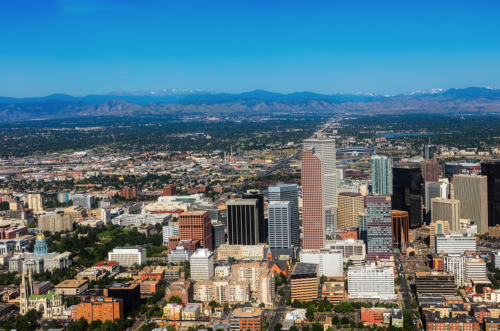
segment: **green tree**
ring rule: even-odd
[[[413,251],[409,253],[409,256],[415,256],[415,252]]]
[[[314,304],[312,304],[308,306],[306,310],[306,317],[309,321],[313,321],[314,319],[314,315],[316,311],[316,308]]]
[[[350,321],[350,326],[351,328],[355,328],[356,326],[356,322],[353,320]]]
[[[299,331],[299,329],[294,325],[295,326],[291,326],[289,329],[289,331]]]
[[[317,322],[311,325],[312,327],[312,331],[324,331],[324,326],[321,324]]]
[[[318,310],[319,312],[323,312],[324,310],[324,305],[323,301],[319,301],[318,306]]]
[[[168,300],[168,302],[173,303],[180,304],[182,303],[182,299],[178,296],[174,295],[175,296],[171,296]]]
[[[358,325],[358,329],[364,329],[365,327],[363,322],[359,322]]]
[[[343,317],[341,320],[341,324],[344,325],[350,324],[349,323],[349,319],[347,317]]]
[[[336,324],[340,323],[340,320],[338,316],[336,315],[335,315],[332,320],[332,324]]]
[[[418,308],[418,304],[416,300],[417,299],[413,299],[412,303],[412,307],[413,309],[417,309]]]
[[[320,278],[320,284],[324,284],[328,279],[326,276],[322,275]]]
[[[283,327],[283,325],[279,323],[277,323],[274,327],[274,331],[281,331]]]
[[[286,293],[284,291],[283,288],[280,288],[278,292],[279,295],[282,296]]]

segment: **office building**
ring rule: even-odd
[[[221,223],[212,223],[212,236],[213,250],[214,250],[222,245],[226,243],[225,234],[225,227],[224,223],[220,222]]]
[[[336,210],[331,209],[327,209],[326,211],[325,209],[325,232],[326,240],[331,240],[335,239],[336,232],[338,231],[337,223],[337,219]]]
[[[367,259],[373,260],[377,258],[389,258],[392,254],[393,250],[392,217],[391,201],[390,197],[380,196],[369,196],[366,198],[367,208]]]
[[[193,253],[191,250],[181,245],[177,245],[176,248],[171,251],[168,257],[169,264],[170,263],[172,263],[181,264],[186,261],[189,261]]]
[[[141,306],[141,302],[140,283],[115,283],[110,284],[106,289],[109,296],[115,298],[122,299],[123,301],[124,312],[127,314],[127,312],[135,310]]]
[[[319,280],[319,265],[317,264],[304,263],[298,262],[293,270],[290,278],[291,288],[291,297],[292,303],[294,300],[305,301],[310,301],[318,299],[318,287],[320,283]]]
[[[329,210],[337,208],[336,175],[336,160],[335,139],[305,139],[303,142],[303,149],[304,153],[309,149],[314,147],[314,154],[319,154],[323,164],[323,172],[322,185],[324,192],[324,210],[328,209]],[[304,170],[302,166],[302,176]]]
[[[337,229],[344,229],[359,226],[359,214],[364,212],[364,197],[359,193],[349,193],[340,193],[338,197]]]
[[[424,162],[422,172],[423,172],[423,176],[424,182],[437,182],[439,179],[439,174],[440,172],[439,167],[439,163],[438,163],[434,160],[428,160]]]
[[[328,301],[329,301],[334,305],[338,304],[346,300],[344,283],[342,282],[325,282],[322,286],[322,298],[326,297]]]
[[[454,275],[455,282],[457,286],[462,286],[465,282],[465,256],[460,253],[445,253],[443,256],[443,261],[444,271],[450,273]]]
[[[433,198],[431,201],[432,208],[431,209],[431,217],[432,221],[446,221],[449,223],[450,231],[453,232],[460,232],[460,201],[456,200],[439,198]]]
[[[233,312],[230,318],[230,326],[231,330],[261,331],[264,326],[264,313],[263,309],[259,308],[249,307],[245,307],[241,308],[236,308]]]
[[[63,215],[56,213],[50,213],[48,214],[40,215],[38,221],[38,228],[43,231],[58,232],[67,230],[72,231],[73,229],[73,221],[69,215]]]
[[[333,250],[328,248],[324,248],[319,250],[309,250],[305,249],[301,251],[300,256],[300,262],[305,263],[311,263],[320,265],[318,271],[320,276],[325,276],[331,278],[343,278],[343,257],[342,250]]]
[[[191,239],[200,241],[201,247],[206,248],[212,251],[212,225],[208,215],[208,211],[187,211],[189,212],[184,212],[179,215],[178,225],[179,227],[179,234],[180,240]]]
[[[486,233],[488,230],[488,180],[487,176],[455,175],[453,176],[454,185],[454,198],[460,201],[460,218],[465,218],[470,219],[472,223],[476,224],[478,233]]]
[[[436,160],[437,158],[437,150],[436,146],[430,143],[430,137],[429,139],[429,144],[425,145],[424,146],[424,151],[423,156],[425,161],[432,160]]]
[[[422,176],[420,168],[416,168],[405,167],[403,168],[393,168],[393,184],[392,207],[393,209],[406,211],[409,213],[410,223],[410,228],[414,229],[419,227],[423,224],[421,188]]]
[[[500,182],[500,160],[491,160],[486,162],[481,163],[481,172],[482,176],[486,176],[487,180],[487,197],[488,201],[487,205],[488,221],[488,226],[493,227],[500,224],[500,189],[498,185]]]
[[[377,194],[389,196],[393,194],[393,162],[391,158],[387,156],[377,155],[373,155],[371,158],[372,193]]]
[[[465,278],[467,281],[482,280],[488,280],[486,266],[486,262],[481,258],[473,258],[467,257],[469,258],[465,258]]]
[[[214,262],[213,253],[208,250],[209,249],[204,248],[200,248],[190,257],[191,279],[196,280],[208,280],[214,276]]]
[[[298,186],[295,184],[281,184],[277,185],[268,187],[268,198],[269,202],[277,202],[286,201],[290,202],[291,226],[291,244],[295,246],[295,247],[299,247],[300,243],[299,217],[298,196]]]
[[[81,294],[89,288],[89,281],[87,280],[68,279],[56,285],[55,286],[55,293],[62,295],[70,296],[73,295],[79,295]]]
[[[325,228],[325,199],[326,193],[324,187],[325,183],[324,174],[324,155],[319,154],[314,147],[304,150],[302,157],[302,167],[301,171],[302,181],[302,197],[303,205],[302,209],[303,219],[303,249],[319,249],[324,247],[326,239]]]
[[[259,235],[258,234],[259,241],[256,243],[266,243],[268,236],[268,227],[267,220],[264,216],[264,194],[257,190],[249,190],[242,195],[243,199],[256,200],[256,204],[258,220],[258,227]]]
[[[285,254],[294,257],[293,247],[291,241],[291,209],[290,202],[286,201],[281,201],[277,202],[269,202],[268,206],[269,234],[269,247],[273,255],[276,259],[279,255],[283,255]]]
[[[80,194],[74,194],[73,197],[73,206],[80,206],[87,209],[91,209],[92,208],[94,203],[95,203],[95,199],[94,195]]]
[[[112,251],[108,253],[108,260],[118,262],[122,266],[126,267],[130,267],[134,265],[140,266],[141,264],[146,263],[146,250],[141,247],[117,247]]]
[[[373,263],[362,267],[349,267],[347,272],[348,276],[348,291],[350,299],[369,299],[392,300],[397,298],[394,291],[394,267],[385,266],[383,267],[378,267]]]
[[[430,246],[431,250],[435,250],[436,234],[448,234],[450,231],[449,222],[440,220],[439,221],[435,221],[431,222],[430,227]]]
[[[259,221],[257,205],[258,201],[257,199],[240,199],[236,200],[228,200],[226,204],[227,206],[227,219],[228,241],[230,245],[255,245],[260,243],[259,234]]]
[[[169,239],[171,237],[175,237],[179,236],[179,227],[178,222],[170,222],[169,225],[165,226],[164,225],[162,229],[163,239],[163,243],[164,245],[168,245]]]
[[[415,272],[415,281],[417,294],[420,298],[421,295],[442,298],[443,295],[456,295],[456,286],[454,277],[453,273],[434,271],[427,271],[425,272]]]
[[[32,209],[35,213],[42,212],[44,209],[44,193],[42,192],[29,192],[27,198],[28,207]]]
[[[394,249],[401,250],[403,245],[409,241],[409,219],[408,212],[396,210],[392,210],[391,214],[392,216],[392,231],[393,245]]]
[[[137,199],[138,199],[138,189],[136,188],[125,188],[121,190],[121,196],[128,200]]]
[[[161,195],[164,196],[176,196],[177,194],[176,186],[174,185],[168,185],[164,187]]]
[[[431,212],[432,208],[431,201],[434,198],[439,198],[448,199],[448,184],[444,182],[433,181],[431,182],[425,182],[425,197],[426,217],[426,221],[428,225],[431,221]]]
[[[443,234],[436,234],[436,248],[435,253],[457,253],[474,252],[476,251],[476,239],[475,235],[458,233],[454,232],[455,233]]]

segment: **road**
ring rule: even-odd
[[[395,254],[396,262],[397,273],[400,277],[401,281],[400,286],[401,293],[402,293],[405,306],[406,309],[412,311],[412,320],[414,328],[414,331],[418,331],[418,328],[420,321],[414,314],[414,310],[412,306],[412,299],[411,290],[407,282],[405,271],[403,269],[403,265],[399,254]]]
[[[274,326],[280,322],[283,315],[287,310],[286,305],[286,301],[290,295],[291,293],[291,287],[289,283],[289,281],[283,288],[285,293],[280,299],[277,308],[271,311],[271,312],[275,313],[270,323],[268,330],[272,331],[273,329],[274,331]]]
[[[247,180],[241,184],[232,191],[237,192],[241,189],[246,186],[254,183],[259,178],[267,176],[280,169],[283,168],[289,164],[292,160],[297,159],[300,155],[302,151],[302,149],[300,145],[298,150],[295,154],[288,158],[279,162],[278,164],[273,167],[268,169],[264,172],[257,175],[255,178]],[[219,196],[215,201],[216,203],[225,201],[226,199],[233,192],[226,192]]]

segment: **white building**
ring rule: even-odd
[[[454,276],[457,286],[462,286],[465,282],[465,256],[460,253],[448,253],[443,255],[443,267],[445,272],[452,272]]]
[[[285,201],[290,202],[290,225],[289,223],[291,238],[291,244],[298,248],[300,244],[299,214],[298,197],[298,186],[295,184],[278,184],[277,186],[268,186],[268,194],[269,202],[281,201]]]
[[[172,214],[151,214],[147,213],[146,209],[143,208],[140,214],[123,214],[113,218],[111,222],[115,225],[126,226],[132,226],[134,225],[139,226],[143,224],[157,224],[157,223],[161,224],[166,223],[172,221]]]
[[[174,249],[172,250],[168,257],[169,259],[169,263],[175,263],[179,264],[184,262],[185,261],[189,261],[190,258],[193,253],[191,250],[181,245],[179,245]]]
[[[213,253],[208,250],[209,249],[204,248],[200,248],[190,257],[191,279],[196,280],[207,280],[211,279],[214,275],[214,262]]]
[[[487,275],[486,268],[486,264],[484,260],[480,258],[466,258],[465,261],[465,277],[467,281],[474,280],[488,280]]]
[[[168,239],[171,237],[179,236],[179,228],[178,223],[170,223],[169,225],[165,226],[164,225],[162,230],[163,238],[163,243],[164,245],[168,245]]]
[[[95,198],[93,195],[79,194],[74,194],[73,197],[73,206],[80,206],[87,209],[91,209],[93,204],[95,203]]]
[[[465,251],[474,252],[476,251],[476,237],[470,234],[465,234],[454,232],[455,233],[443,234],[436,234],[436,248],[435,252],[439,254],[440,253],[459,253],[463,254]]]
[[[499,268],[500,266],[500,251],[491,251],[490,254],[492,265],[495,268]]]
[[[348,291],[350,299],[371,299],[392,300],[397,298],[394,291],[394,267],[390,266],[378,267],[373,263],[364,267],[348,267]]]
[[[141,247],[117,247],[112,251],[108,253],[108,261],[114,261],[118,262],[122,266],[129,267],[135,264],[140,265],[146,262],[146,250]]]
[[[358,257],[362,256],[364,260],[366,255],[366,251],[365,244],[362,240],[347,239],[345,240],[339,240],[327,241],[326,248],[337,250],[337,249],[342,250],[344,262],[347,262],[350,257],[354,255]]]
[[[343,255],[342,250],[335,250],[327,248],[324,248],[319,250],[302,250],[300,254],[300,262],[307,263],[313,263],[319,265],[319,276],[336,277],[343,277]]]

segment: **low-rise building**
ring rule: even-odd
[[[202,310],[202,305],[199,303],[190,303],[185,305],[184,309],[182,311],[182,319],[185,320],[196,320],[201,316]]]
[[[145,280],[140,283],[140,291],[142,295],[148,295],[156,293],[160,287],[159,282],[158,280]]]
[[[325,298],[333,304],[337,304],[343,301],[345,301],[345,292],[344,283],[342,282],[325,282],[322,286],[322,298]]]
[[[189,261],[190,258],[193,254],[193,252],[185,247],[181,245],[179,245],[174,249],[172,250],[168,257],[169,261],[169,263],[173,263],[180,264],[186,261]]]
[[[116,319],[125,319],[123,301],[124,300],[110,297],[92,297],[85,300],[78,304],[76,310],[77,314],[76,318],[78,319],[82,318],[86,319],[88,323],[98,320],[103,321],[101,322],[110,321],[112,322]]]
[[[146,250],[141,247],[117,247],[112,251],[108,253],[108,260],[118,262],[122,266],[126,267],[130,267],[134,265],[140,266],[141,264],[146,263]]]
[[[458,331],[479,331],[480,327],[479,323],[475,317],[471,316],[463,315],[459,315],[455,317],[441,317],[439,313],[429,312],[425,312],[424,317],[425,322],[426,326],[426,330],[435,330]]]
[[[89,281],[87,280],[80,280],[71,279],[63,281],[55,286],[55,292],[58,294],[70,296],[71,295],[79,295],[88,289]]]
[[[172,296],[176,296],[180,297],[183,303],[187,303],[193,299],[194,291],[194,283],[189,280],[179,280],[170,284],[170,286],[165,289],[165,299],[168,301]]]
[[[383,308],[376,307],[370,308],[361,307],[360,312],[360,321],[366,324],[390,324],[391,320],[391,309]]]
[[[343,251],[339,249],[334,250],[327,248],[321,248],[323,249],[315,250],[308,249],[300,251],[300,262],[307,263],[313,263],[319,265],[319,272],[320,276],[325,276],[331,278],[343,278]]]
[[[259,308],[247,307],[243,308],[238,308],[234,310],[230,318],[230,322],[231,330],[239,330],[262,331],[264,324],[264,317],[263,310]]]
[[[120,269],[120,265],[118,262],[114,261],[101,261],[91,267],[93,270],[97,270],[102,269],[110,273],[111,274],[115,273],[119,273]]]

